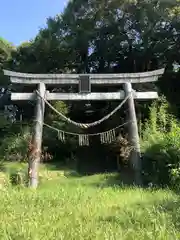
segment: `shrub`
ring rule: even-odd
[[[30,128],[28,127],[21,127],[20,132],[18,133],[11,132],[7,135],[5,135],[3,139],[1,141],[0,149],[0,153],[1,159],[4,159],[10,161],[23,161],[27,160],[27,155],[28,145],[30,138]]]
[[[16,185],[27,186],[28,184],[28,177],[27,173],[23,170],[19,170],[21,171],[14,171],[9,173],[9,176],[10,182],[12,185]]]
[[[180,126],[179,122],[168,112],[169,107],[164,97],[158,101],[154,102],[150,108],[150,115],[149,120],[142,124],[141,133],[141,148],[143,155],[143,162],[142,162],[144,178],[145,183],[151,182],[157,185],[162,185],[160,186],[168,185],[175,186],[180,180]]]

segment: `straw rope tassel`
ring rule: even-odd
[[[63,142],[65,142],[65,133],[61,131],[58,131],[58,139]]]
[[[112,131],[113,137],[113,141],[116,140],[116,133],[114,128]]]
[[[65,141],[65,134],[66,133],[62,132],[62,139],[64,143]]]
[[[103,143],[103,135],[104,134],[100,133],[100,141],[102,145]]]
[[[112,131],[109,131],[109,141],[111,144],[113,140],[112,135]]]
[[[107,132],[105,132],[104,135],[105,143],[107,143]]]
[[[102,144],[109,143],[110,143],[114,141],[116,137],[115,130],[113,130],[115,129],[111,130],[107,132],[100,133],[100,140]]]
[[[82,136],[80,135],[78,135],[79,142],[79,146],[82,146]]]
[[[61,140],[61,133],[62,132],[58,131],[58,139]]]
[[[81,134],[77,137],[79,137],[79,146],[89,146],[89,136],[87,135]]]
[[[109,130],[107,133],[108,143],[110,143],[111,142],[110,137],[111,132]]]
[[[109,142],[111,143],[113,141],[112,136],[112,131],[109,131]]]
[[[88,147],[89,145],[89,137],[90,136],[86,135],[86,143]]]
[[[106,132],[102,132],[91,134],[84,134],[86,135],[71,132],[63,131],[47,124],[45,123],[43,123],[43,125],[50,129],[51,129],[57,132],[58,136],[58,139],[64,142],[65,140],[65,135],[78,136],[80,146],[84,145],[89,146],[89,137],[92,136],[100,136],[100,140],[102,144],[103,144],[107,143],[108,137],[107,133],[108,134],[109,132],[109,142],[111,142],[115,140],[116,138],[116,130],[130,123],[132,121],[128,121],[123,124],[119,125],[116,127]]]
[[[106,144],[107,142],[107,132],[105,132],[104,135],[104,140]]]

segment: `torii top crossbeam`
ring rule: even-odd
[[[10,78],[11,83],[26,84],[37,84],[41,82],[48,85],[49,84],[74,84],[72,85],[80,83],[79,82],[79,78],[83,76],[88,76],[90,80],[91,84],[102,85],[118,85],[124,83],[130,82],[131,83],[140,83],[153,82],[157,81],[160,76],[164,73],[164,68],[158,70],[146,72],[138,73],[131,73],[109,74],[41,74],[23,73],[15,72],[7,70],[4,70],[4,75],[9,76]]]

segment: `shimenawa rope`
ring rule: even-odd
[[[62,118],[69,123],[70,123],[81,128],[86,129],[92,127],[93,127],[100,124],[109,118],[119,110],[127,100],[130,97],[131,93],[129,93],[121,103],[111,112],[105,116],[101,119],[97,121],[90,123],[79,123],[74,121],[69,118],[68,118],[63,114],[61,113],[57,110],[43,97],[42,97],[38,91],[36,91],[39,97],[41,97],[43,100],[49,107],[50,108],[57,114]]]
[[[90,134],[82,134],[71,132],[64,131],[57,128],[51,126],[45,123],[43,123],[43,125],[53,130],[57,131],[58,135],[58,139],[63,142],[65,142],[65,134],[69,135],[78,136],[79,141],[79,145],[82,146],[89,146],[89,137],[92,136],[100,136],[100,139],[101,143],[106,144],[104,143],[109,143],[113,142],[116,138],[116,134],[115,130],[126,125],[127,124],[128,124],[132,121],[128,121],[123,124],[120,125],[107,131],[101,132]]]
[[[88,134],[90,133],[85,134],[81,134],[67,131],[61,130],[57,128],[51,126],[45,123],[43,123],[43,125],[53,130],[58,132],[62,132],[68,135],[72,135],[77,136],[82,135],[93,136],[97,136],[102,134],[105,133],[115,130],[116,130],[132,122],[133,121],[129,121],[127,122],[126,122],[122,124],[117,126],[117,127],[110,129],[106,131],[95,133]],[[37,122],[39,121],[34,120]]]

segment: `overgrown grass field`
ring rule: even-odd
[[[96,239],[107,239],[128,240],[135,239],[139,240],[144,239],[180,239],[180,200],[177,194],[169,190],[163,190],[141,189],[118,185],[118,179],[116,174],[106,174],[82,177],[78,176],[73,176],[67,172],[48,170],[44,167],[41,167],[41,176],[46,175],[46,180],[42,182],[37,190],[32,190],[21,187],[11,187],[1,188],[0,207],[0,239],[5,240],[9,239],[16,240],[42,240],[65,239],[69,240],[73,239],[77,240]]]

